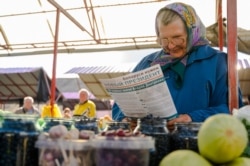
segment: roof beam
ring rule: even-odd
[[[89,22],[92,32],[94,40],[98,42],[96,43],[101,43],[100,40],[100,36],[99,29],[97,24],[95,15],[93,6],[91,0],[88,0],[89,1],[89,5],[88,6],[87,0],[84,0],[83,0],[86,11],[88,18]],[[96,38],[97,36],[95,35],[98,35],[98,39]],[[91,15],[90,17],[90,13],[91,11]]]
[[[4,48],[4,49],[11,50],[12,50],[11,46],[8,39],[6,34],[2,26],[0,24],[0,31],[3,38],[5,42],[5,45],[0,44],[0,46]]]
[[[62,13],[79,28],[83,31],[84,31],[95,40],[93,34],[92,34],[83,27],[76,19],[72,16],[61,6],[56,2],[53,0],[47,0],[54,6]]]

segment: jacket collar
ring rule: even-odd
[[[218,53],[218,50],[216,50],[208,45],[204,45],[206,46],[199,46],[192,51],[188,57],[187,64],[187,65],[193,63],[193,62],[205,59],[207,59],[213,56]]]
[[[218,53],[218,50],[216,50],[208,45],[203,45],[205,46],[199,46],[195,48],[189,53],[187,61],[187,65],[192,63],[198,60],[206,59],[211,57]],[[150,64],[160,56],[164,54],[164,52],[161,48],[161,50],[154,53],[150,56],[149,55],[147,60]]]
[[[147,60],[149,63],[150,64],[159,57],[164,54],[164,52],[162,48],[161,50],[154,53],[150,55],[149,55]]]

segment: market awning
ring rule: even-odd
[[[250,30],[247,30],[239,27],[237,28],[238,46],[238,51],[239,51],[246,54],[250,55]],[[215,47],[219,46],[219,39],[218,41],[219,36],[218,27],[218,23],[215,23],[206,28],[206,36],[209,41],[211,46],[215,46]],[[228,47],[227,38],[226,30],[227,26],[225,22],[223,25],[223,30],[224,44],[222,44],[226,47]],[[224,21],[226,21],[225,18]]]
[[[132,72],[132,71],[135,66],[134,64],[123,64],[125,65],[109,66],[101,66],[83,67],[79,67],[73,68],[67,72],[65,73],[73,73],[78,74],[80,78],[84,83],[91,93],[94,94],[95,97],[99,99],[110,99],[111,97],[107,92],[100,82],[99,80],[102,79],[106,79],[113,78],[128,74],[128,73]]]
[[[238,77],[240,85],[241,90],[242,92],[242,96],[246,97],[250,97],[250,85],[249,87],[250,83],[250,60],[246,59],[240,59],[242,60],[238,60],[239,67],[238,72]]]
[[[48,100],[48,98],[50,95],[50,85],[51,81],[47,74],[46,73],[43,68],[30,68],[26,67],[28,68],[0,68],[0,101],[13,100],[18,100],[23,98],[26,96],[32,96],[35,100],[44,102]],[[57,96],[59,97],[60,92],[57,89]]]
[[[240,69],[238,73],[240,84],[241,89],[243,97],[244,96],[249,96],[250,98],[250,85],[249,87],[250,81],[250,68],[246,68],[248,69]]]

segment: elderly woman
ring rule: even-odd
[[[30,96],[26,96],[25,98],[24,96],[23,102],[23,106],[17,109],[14,113],[19,114],[35,114],[40,115],[40,113],[38,109],[39,108],[37,108],[33,105],[34,101],[34,99]]]
[[[81,89],[79,92],[79,103],[74,106],[73,116],[84,116],[90,118],[95,118],[96,116],[96,107],[95,103],[90,100],[89,99],[89,94],[88,90],[84,89]]]
[[[168,128],[172,129],[175,122],[202,122],[207,118],[212,115],[220,113],[224,113],[229,114],[228,99],[228,79],[227,58],[227,54],[214,49],[210,46],[205,34],[206,30],[205,27],[193,8],[187,4],[181,3],[172,3],[160,9],[156,15],[155,26],[157,38],[158,42],[162,48],[161,50],[153,53],[143,58],[135,68],[133,72],[141,70],[156,64],[160,64],[167,84],[169,88],[171,95],[178,113],[178,117],[168,121]],[[119,121],[123,120],[126,118],[116,103],[112,110],[112,119]],[[241,96],[239,96],[239,105],[242,106]],[[166,103],[158,103],[163,105]]]

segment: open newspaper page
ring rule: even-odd
[[[164,78],[160,65],[155,65],[148,68],[137,72],[131,73],[127,75],[115,78],[109,79],[102,79],[100,80],[103,85],[107,91],[115,101],[121,109],[126,116],[131,117],[138,117],[136,118],[144,117],[149,114],[151,114],[155,117],[162,117],[170,119],[176,116],[177,112],[170,93],[167,85]]]

